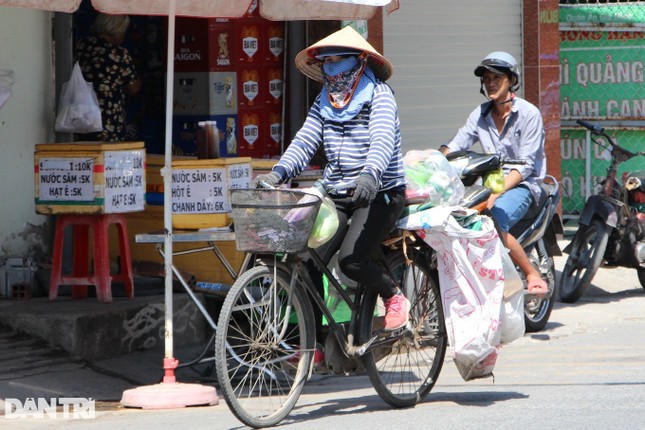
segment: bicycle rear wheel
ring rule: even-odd
[[[315,344],[315,328],[311,303],[302,288],[290,288],[290,276],[273,266],[256,266],[242,274],[235,282],[225,299],[218,321],[215,349],[217,373],[220,390],[234,415],[245,424],[254,428],[274,426],[287,416],[297,402],[308,376],[313,359]]]
[[[432,389],[441,371],[447,347],[447,340],[440,298],[439,287],[436,271],[431,270],[424,255],[418,253],[412,257],[412,263],[407,266],[403,255],[400,251],[388,256],[388,264],[406,296],[411,302],[411,331],[383,345],[372,348],[362,357],[372,384],[381,398],[393,407],[408,407],[422,401]],[[368,290],[361,305],[360,334],[360,343],[363,344],[375,336],[381,337],[385,309],[382,301],[375,292]],[[408,253],[415,251],[408,248]]]

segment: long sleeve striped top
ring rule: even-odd
[[[350,120],[342,123],[324,119],[320,113],[320,94],[313,104],[304,123],[274,169],[286,175],[286,179],[300,175],[322,143],[328,163],[323,174],[324,181],[328,184],[336,184],[353,180],[361,173],[368,173],[376,179],[380,190],[388,190],[405,185],[401,148],[400,124],[396,104],[392,90],[387,84],[380,82],[375,87],[371,103],[365,104],[359,114]]]

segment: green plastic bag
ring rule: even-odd
[[[339,226],[339,220],[334,202],[328,197],[325,196],[321,205],[308,240],[308,246],[311,248],[316,248],[322,245],[331,239],[336,232]]]
[[[500,168],[490,172],[485,175],[484,180],[484,186],[490,189],[494,194],[498,194],[504,191],[504,171]]]

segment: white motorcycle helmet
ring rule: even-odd
[[[481,79],[485,71],[488,70],[497,73],[506,73],[511,79],[511,92],[516,92],[520,86],[520,72],[518,63],[513,56],[505,52],[500,51],[496,51],[487,55],[475,69],[474,74]],[[481,91],[483,91],[483,81],[481,81],[482,87]]]

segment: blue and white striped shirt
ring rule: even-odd
[[[299,175],[313,157],[321,143],[324,145],[324,152],[328,162],[322,175],[326,184],[337,184],[354,180],[360,173],[368,173],[376,179],[380,190],[387,190],[403,186],[405,182],[401,150],[400,125],[396,102],[391,88],[387,84],[380,82],[375,87],[371,103],[366,103],[355,117],[345,122],[326,120],[320,115],[320,94],[313,104],[303,125],[296,135],[276,166],[278,171],[283,170],[289,179]]]

